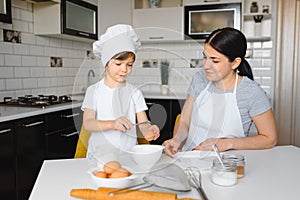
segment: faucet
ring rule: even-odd
[[[91,77],[95,77],[95,73],[91,68],[88,72],[88,78],[87,76],[88,80],[87,83],[87,88],[91,83],[90,77],[91,79]]]

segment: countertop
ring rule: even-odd
[[[143,92],[143,94],[144,98],[155,99],[164,99],[181,100],[185,100],[187,96],[187,94],[185,93],[178,93],[174,94],[170,93],[166,94],[162,94],[161,92]]]
[[[46,114],[52,112],[68,109],[79,107],[80,107],[82,103],[83,97],[79,100],[69,103],[55,105],[47,106],[43,108],[34,107],[36,108],[29,107],[9,106],[1,105],[0,108],[0,122],[2,122],[14,120],[22,118],[29,117],[42,114]],[[160,99],[185,100],[186,98],[186,94],[182,93],[178,94],[168,94],[164,95],[159,92],[155,93],[156,92],[143,92],[144,98],[153,99]]]
[[[225,187],[214,185],[210,180],[210,168],[206,169],[201,169],[202,179],[202,185],[207,195],[210,200],[228,199],[233,200],[264,200],[268,199],[277,200],[288,199],[290,200],[299,199],[300,193],[298,185],[300,178],[300,173],[299,169],[300,163],[300,147],[290,146],[277,146],[271,149],[257,150],[231,151],[227,153],[239,153],[244,155],[246,160],[245,171],[245,176],[238,180],[237,185]],[[45,160],[43,164],[29,199],[32,200],[75,199],[68,194],[72,189],[78,189],[82,188],[97,189],[87,172],[88,168],[88,159],[63,159],[61,160]],[[194,188],[191,192],[183,192],[177,193],[179,198],[188,197],[196,199],[200,199],[199,195]],[[197,166],[201,165],[202,160],[196,157],[187,157],[186,165]],[[161,189],[152,186],[149,190],[156,191],[161,191]],[[173,192],[169,190],[167,192]]]
[[[34,107],[36,108],[28,107],[9,106],[5,106],[1,105],[0,108],[0,122],[2,122],[14,120],[22,118],[34,116],[42,114],[44,114],[57,111],[69,109],[76,108],[81,106],[82,102],[70,102],[72,103],[67,103],[55,105],[47,106],[44,108],[40,108]]]

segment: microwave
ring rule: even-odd
[[[61,0],[61,7],[62,33],[77,36],[84,37],[97,40],[98,36],[98,25],[97,6],[91,4],[87,2],[80,0]]]
[[[52,0],[47,2],[37,3],[34,4],[34,33],[37,35],[45,35],[55,37],[77,40],[89,41],[90,40],[98,40],[98,10],[97,6],[82,0]]]
[[[224,3],[220,4],[196,5],[190,5],[184,7],[184,32],[186,40],[195,39],[206,39],[213,30],[220,28],[227,27],[231,27],[235,28],[239,30],[241,29],[241,25],[242,17],[241,12],[242,7],[241,3]]]

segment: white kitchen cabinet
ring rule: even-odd
[[[183,34],[183,8],[179,2],[181,1],[168,1],[167,0],[168,4],[162,4],[162,7],[158,8],[144,8],[140,5],[145,5],[145,3],[140,3],[144,1],[134,0],[133,9],[132,23],[137,33],[140,37],[141,41],[169,41],[182,40],[184,39]]]
[[[51,0],[44,2],[37,2],[33,4],[34,26],[34,34],[39,35],[45,35],[50,37],[54,37],[74,40],[85,41],[89,42],[96,40],[98,35],[97,24],[97,1],[93,0],[78,1],[72,0],[63,1],[61,0]]]
[[[116,24],[127,24],[132,25],[132,0],[99,0],[98,3],[98,10],[99,32],[98,30],[99,35],[103,34],[106,30],[109,27]]]

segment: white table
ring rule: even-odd
[[[231,151],[245,155],[246,161],[246,176],[239,180],[235,186],[227,187],[218,186],[210,182],[210,170],[204,170],[202,173],[202,183],[205,191],[209,199],[214,200],[226,199],[235,200],[281,200],[285,199],[292,200],[296,200],[300,199],[300,189],[299,185],[300,177],[300,148],[292,146],[278,146],[271,149],[259,150]],[[86,159],[66,159],[64,160],[45,160],[30,196],[30,200],[57,200],[76,199],[69,196],[70,190],[74,188],[84,188],[97,189],[87,173],[88,169],[88,163]],[[177,194],[179,198],[186,197],[191,197],[196,199],[200,198],[195,190],[190,192]],[[151,190],[158,191],[152,188]]]

